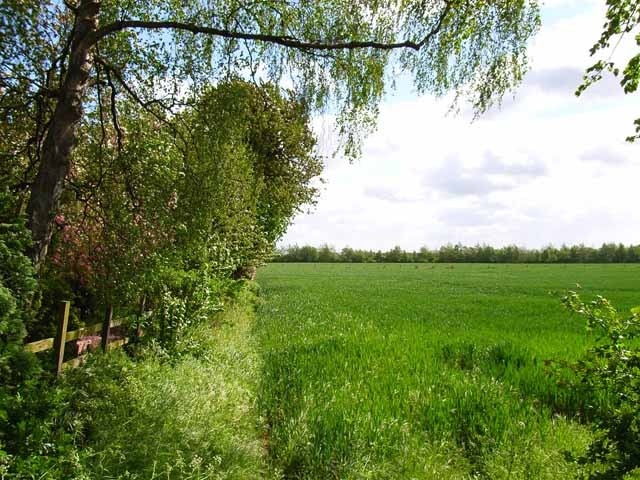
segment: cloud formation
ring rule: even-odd
[[[360,248],[387,249],[397,245],[410,249],[426,245],[434,248],[447,243],[540,246],[580,243],[597,246],[606,241],[638,243],[640,191],[636,186],[640,173],[639,144],[628,145],[624,140],[638,114],[635,98],[624,96],[614,79],[603,80],[577,99],[574,94],[585,68],[595,60],[588,55],[589,46],[599,37],[605,6],[601,0],[546,0],[542,29],[530,51],[531,69],[514,100],[506,98],[503,110],[493,110],[475,122],[464,108],[459,115],[447,115],[450,98],[415,97],[407,90],[381,104],[378,129],[363,145],[363,157],[352,164],[340,157],[332,160],[324,176],[326,180],[315,213],[298,217],[281,243],[318,244],[329,242],[339,249],[347,245]]]
[[[410,202],[416,200],[409,197],[403,195],[399,193],[394,189],[384,186],[376,185],[371,186],[366,186],[364,189],[364,195],[373,199],[385,201],[393,203],[405,203]]]
[[[537,156],[531,155],[523,161],[513,162],[507,162],[493,151],[487,150],[484,155],[484,162],[479,170],[488,175],[502,175],[512,177],[525,177],[534,178],[543,176],[547,174],[548,170],[544,162]]]
[[[618,150],[613,149],[605,145],[601,145],[583,152],[579,158],[586,162],[594,162],[606,165],[617,166],[626,164],[629,160],[625,155]]]
[[[447,160],[438,168],[426,175],[424,182],[425,188],[433,188],[445,194],[453,196],[464,196],[468,195],[485,196],[494,192],[512,190],[532,179],[545,175],[547,171],[545,164],[534,157],[525,162],[507,162],[494,152],[489,150],[484,153],[482,163],[477,166],[465,164],[458,154],[449,156]]]
[[[547,93],[557,93],[565,95],[569,95],[575,92],[578,86],[582,82],[582,78],[584,74],[583,70],[576,67],[567,66],[565,67],[550,68],[531,72],[526,76],[523,84],[523,88],[531,87],[538,88]]]
[[[479,208],[476,206],[468,206],[466,207],[458,207],[448,208],[444,210],[438,215],[438,219],[444,224],[456,227],[475,227],[493,225],[497,220],[497,211],[487,208]]]

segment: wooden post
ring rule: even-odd
[[[113,306],[108,306],[105,313],[105,317],[103,323],[102,330],[101,345],[103,352],[106,352],[108,344],[111,325],[112,321],[113,313]]]
[[[138,316],[137,320],[136,337],[139,338],[141,337],[143,333],[141,324],[145,310],[146,300],[146,295],[143,295],[140,302]]]
[[[70,309],[70,301],[61,301],[61,311],[56,336],[54,340],[54,350],[56,361],[56,375],[60,375],[64,359],[68,321]]]

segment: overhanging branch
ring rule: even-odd
[[[150,105],[156,103],[160,104],[159,100],[146,101],[141,98],[125,80],[123,75],[118,68],[113,66],[100,57],[96,56],[94,61],[104,67],[106,72],[113,74],[115,78],[134,101],[138,104],[146,111],[163,123],[167,123],[167,120],[161,116],[150,107]]]
[[[186,145],[186,140],[178,128],[167,118],[155,111],[152,105],[159,105],[166,113],[172,114],[171,108],[164,105],[160,100],[156,99],[145,101],[126,81],[122,72],[116,67],[110,64],[101,57],[96,55],[95,62],[104,68],[106,74],[113,75],[113,79],[117,81],[134,102],[138,104],[145,111],[154,117],[161,123],[168,126],[176,136]],[[110,83],[113,80],[109,79]]]
[[[202,34],[216,36],[224,38],[264,42],[305,51],[314,50],[334,50],[369,49],[386,50],[409,49],[418,51],[425,45],[440,31],[447,16],[453,5],[453,0],[447,0],[438,20],[434,26],[423,39],[419,41],[407,40],[400,42],[359,41],[337,42],[318,40],[309,41],[287,36],[244,32],[220,28],[210,27],[190,23],[174,21],[156,21],[122,20],[108,24],[94,32],[88,40],[92,44],[113,33],[128,29],[163,30],[177,30],[190,32],[194,34]]]

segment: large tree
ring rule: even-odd
[[[164,125],[134,102],[122,103],[119,109],[119,127],[127,133],[119,146],[114,128],[94,121],[80,128],[78,145],[74,152],[74,165],[67,178],[68,190],[62,195],[47,266],[42,273],[49,281],[44,284],[60,288],[67,285],[67,296],[75,295],[74,304],[85,316],[102,303],[132,304],[143,293],[150,303],[158,303],[169,289],[180,298],[187,296],[184,291],[176,293],[185,278],[221,285],[233,272],[249,273],[268,256],[294,214],[304,205],[313,203],[317,190],[311,182],[321,171],[322,163],[314,151],[315,139],[310,129],[307,109],[292,96],[269,84],[258,86],[236,79],[205,88],[192,105],[176,115],[177,125]],[[207,287],[207,298],[219,302],[218,290]],[[48,299],[59,299],[59,291],[44,296]]]
[[[52,222],[72,164],[79,128],[89,110],[97,112],[101,122],[112,122],[120,143],[125,132],[118,123],[118,97],[127,95],[161,121],[174,122],[176,113],[202,85],[239,74],[249,78],[287,82],[312,109],[327,109],[336,114],[346,153],[355,153],[360,137],[372,127],[386,85],[401,71],[412,75],[418,92],[441,94],[452,91],[469,98],[477,112],[481,112],[519,82],[526,66],[525,46],[539,25],[536,0],[263,0],[221,0],[181,2],[170,0],[66,0],[7,0],[0,5],[0,88],[3,128],[13,133],[2,154],[22,173],[14,188],[28,192],[28,219],[35,243],[33,258],[37,266],[45,258],[52,232]]]

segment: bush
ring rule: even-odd
[[[0,191],[0,377],[3,381],[0,385],[0,459],[8,454],[5,450],[15,443],[16,427],[25,424],[24,414],[18,406],[22,399],[20,389],[28,385],[39,373],[39,366],[34,356],[23,349],[23,340],[26,334],[25,322],[29,319],[33,297],[36,287],[32,265],[25,252],[30,243],[30,237],[23,220],[14,216],[10,211],[11,197],[5,192]]]
[[[182,332],[181,339],[170,352],[155,342],[134,346],[134,357],[121,350],[92,354],[82,367],[67,371],[54,383],[41,378],[22,385],[20,399],[12,404],[12,411],[22,411],[22,417],[11,425],[6,452],[0,449],[0,478],[23,479],[42,478],[63,479],[123,478],[246,479],[270,478],[260,438],[260,420],[255,405],[255,394],[261,364],[250,335],[253,322],[251,303],[255,298],[248,287],[234,290],[235,301],[222,313],[209,320]]]
[[[222,310],[224,293],[228,282],[209,274],[205,269],[192,270],[188,271],[172,268],[154,272],[150,295],[152,304],[152,314],[145,319],[143,326],[146,338],[156,340],[162,347],[171,352],[175,352],[188,329],[206,321],[215,313]]]
[[[590,479],[605,479],[620,478],[640,467],[640,347],[636,339],[640,338],[640,307],[633,308],[630,315],[620,314],[608,300],[600,296],[589,302],[584,302],[576,292],[570,292],[563,298],[563,302],[568,309],[586,318],[588,329],[598,334],[598,341],[579,361],[564,365],[574,377],[575,381],[564,384],[569,388],[576,388],[607,395],[610,403],[604,408],[598,408],[593,413],[594,423],[596,430],[595,437],[586,454],[578,460],[581,464],[596,465],[598,471],[589,474]]]

